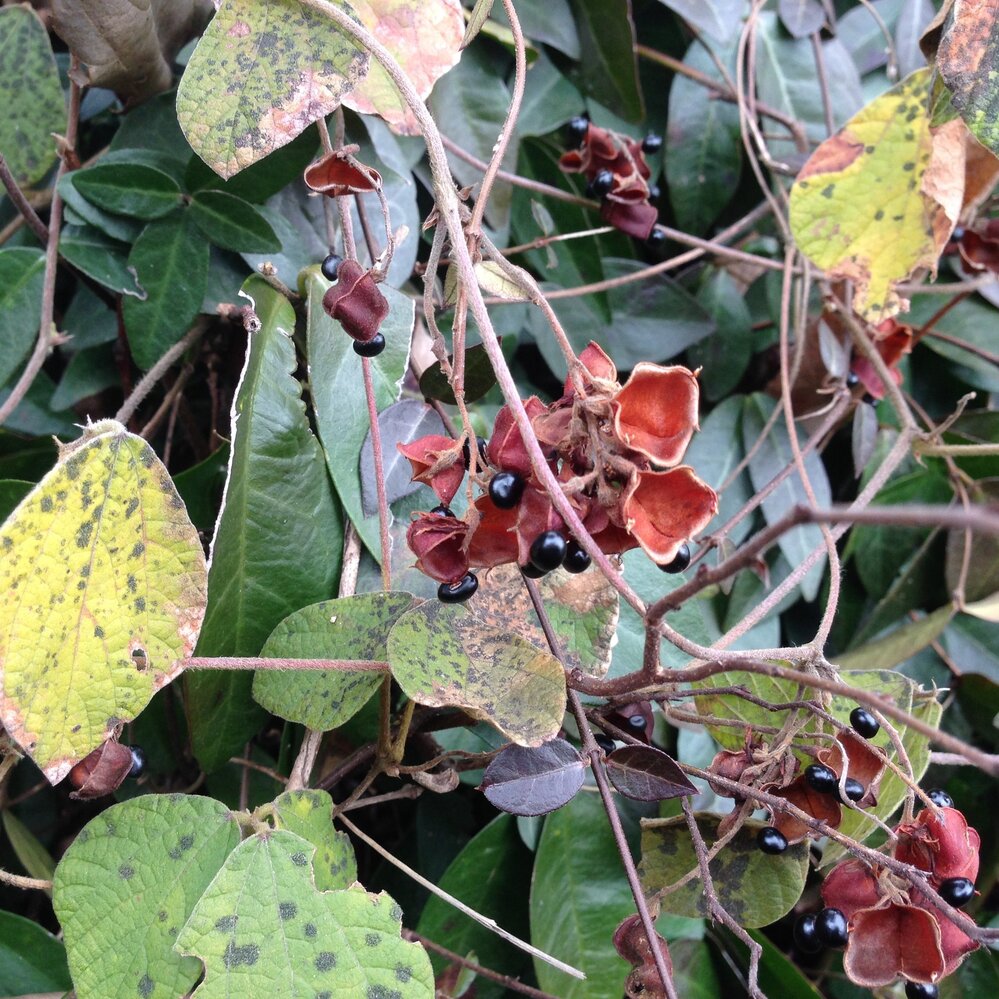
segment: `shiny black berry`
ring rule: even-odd
[[[610,170],[602,169],[596,173],[590,182],[589,187],[594,197],[601,198],[605,197],[612,190],[614,183],[614,176]]]
[[[576,541],[571,541],[567,544],[566,553],[562,563],[564,568],[570,573],[577,574],[584,572],[591,564],[591,558],[581,546]]]
[[[438,589],[438,599],[444,603],[459,603],[468,600],[476,591],[478,587],[478,579],[474,573],[469,572],[462,579],[455,583],[442,583]]]
[[[846,944],[848,937],[847,922],[843,912],[834,908],[825,908],[816,915],[815,931],[818,941],[826,947],[840,947]]]
[[[663,144],[663,140],[661,135],[654,133],[649,133],[643,140],[641,146],[643,152],[648,155],[654,154],[660,151]]]
[[[520,567],[522,574],[526,577],[532,579],[539,579],[546,575],[551,570],[543,570],[538,568],[529,562],[527,565]]]
[[[838,778],[834,771],[830,768],[821,764],[812,764],[805,769],[804,774],[807,783],[816,791],[823,794],[838,794]]]
[[[862,783],[858,780],[848,776],[844,783],[844,791],[846,796],[850,801],[857,802],[864,797],[865,789]]]
[[[951,878],[943,881],[937,891],[942,899],[955,908],[961,908],[970,902],[974,896],[975,891],[973,882],[966,878]]]
[[[943,808],[954,808],[954,799],[944,790],[938,788],[929,790],[927,795],[932,802],[938,807]]]
[[[648,248],[657,251],[663,248],[667,240],[665,231],[657,227],[651,233],[645,241]]]
[[[800,916],[793,927],[793,937],[795,945],[801,953],[810,954],[818,953],[823,947],[816,934],[816,914],[810,913]]]
[[[530,548],[530,558],[532,563],[537,569],[547,572],[557,568],[562,562],[565,556],[568,544],[559,532],[551,530],[542,533],[535,539]]]
[[[370,358],[376,357],[385,349],[386,343],[384,336],[378,332],[371,340],[364,342],[354,341],[353,346],[354,352],[361,357]]]
[[[788,846],[788,842],[785,836],[777,829],[771,826],[766,826],[759,830],[756,839],[758,848],[764,853],[770,855],[778,855],[784,853]]]
[[[570,148],[578,148],[583,142],[587,135],[589,127],[589,120],[583,116],[578,116],[571,119],[567,126],[566,133],[567,141]]]
[[[679,573],[684,571],[689,566],[691,559],[691,549],[685,541],[678,550],[674,558],[668,563],[658,566],[663,572],[672,573]]]
[[[489,482],[488,491],[493,504],[500,509],[511,509],[517,505],[524,491],[524,479],[518,474],[511,472],[497,472]]]
[[[870,739],[877,735],[880,730],[880,724],[871,712],[862,707],[857,707],[850,713],[850,723],[854,730],[865,739]]]
[[[647,199],[650,204],[657,205],[661,197],[661,188],[657,185],[651,185],[649,188],[648,198]]]
[[[338,272],[339,268],[343,261],[339,255],[331,252],[322,262],[320,266],[321,272],[326,279],[332,282],[337,280]]]
[[[487,441],[481,437],[476,437],[479,460],[479,465],[487,465],[486,454]],[[462,449],[462,456],[465,469],[468,470],[470,466],[470,452],[468,438],[466,437],[463,442]]]
[[[853,388],[860,384],[860,378],[855,372],[851,371],[846,375],[845,383],[848,388]]]
[[[599,733],[594,735],[594,740],[599,747],[606,753],[611,753],[615,748],[615,744],[614,740],[605,734]]]
[[[130,749],[132,764],[127,776],[129,778],[137,778],[143,773],[146,763],[146,757],[144,751],[139,747],[133,745]]]
[[[906,999],[938,999],[939,995],[939,990],[937,986],[933,984],[912,982],[906,982],[905,989],[905,993]]]
[[[440,504],[429,511],[432,515],[444,517],[453,517],[454,514],[450,507],[444,504]]]
[[[627,718],[628,726],[632,729],[639,732],[644,732],[647,722],[645,715],[641,714],[635,714]]]

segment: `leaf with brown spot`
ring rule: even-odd
[[[428,97],[436,81],[458,62],[465,30],[465,22],[459,0],[351,0],[350,6],[357,18],[393,55],[423,99]],[[372,63],[367,74],[343,101],[343,105],[359,112],[380,115],[395,132],[407,135],[419,134],[416,120],[394,84],[380,65]]]
[[[369,57],[330,20],[292,0],[225,0],[192,54],[177,93],[177,118],[192,148],[219,175],[227,179],[295,138],[309,125],[333,111],[368,68]]]

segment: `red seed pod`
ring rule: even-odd
[[[323,298],[323,307],[329,316],[337,321],[351,337],[361,343],[371,342],[378,334],[380,325],[389,314],[389,302],[378,289],[371,272],[365,269],[355,260],[345,260],[339,266],[337,283],[328,289]]]
[[[68,776],[70,782],[76,790],[70,793],[71,798],[85,800],[101,797],[109,794],[119,787],[129,774],[133,765],[133,756],[130,748],[110,739],[93,751],[71,769]]]

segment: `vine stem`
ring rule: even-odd
[[[354,835],[390,863],[423,887],[514,946],[542,960],[563,972],[579,980],[585,980],[585,974],[577,968],[563,962],[517,937],[503,928],[493,919],[478,912],[418,873],[383,847],[375,840],[366,834],[341,812],[335,815],[336,820],[342,823]]]
[[[49,880],[33,878],[14,874],[8,872],[0,869],[0,883],[26,890],[34,889],[38,890],[51,891],[53,886],[53,882]]]
[[[590,759],[591,767],[633,897],[663,988],[670,999],[677,999],[674,983],[659,945],[659,940],[634,863],[608,782],[603,761],[603,753],[594,739],[578,694],[569,687],[568,702],[578,727],[584,750]],[[523,575],[523,580],[553,656],[566,668],[565,657],[545,608],[535,581]]]
[[[28,225],[43,244],[47,244],[49,236],[48,229],[27,199],[12,174],[2,153],[0,153],[0,180],[12,201]]]

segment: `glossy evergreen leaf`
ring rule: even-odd
[[[178,120],[192,148],[220,176],[227,179],[292,140],[316,120],[332,112],[367,69],[369,58],[328,17],[290,0],[228,0],[220,8],[191,56],[177,93]]]
[[[143,229],[143,223],[137,219],[109,213],[87,199],[75,186],[76,171],[64,174],[59,181],[57,187],[67,209],[74,213],[84,222],[113,240],[125,243],[133,243]]]
[[[0,248],[0,385],[4,385],[30,352],[38,336],[41,310],[41,295],[44,276],[44,255],[42,251],[26,247]]]
[[[51,880],[55,866],[53,858],[37,838],[11,810],[7,809],[2,812],[2,822],[3,828],[19,861],[30,877],[45,880]],[[46,892],[51,896],[51,890]]]
[[[0,910],[0,993],[7,996],[24,996],[51,992],[62,993],[72,988],[64,944],[37,923],[13,913]]]
[[[580,45],[570,0],[523,0],[515,7],[525,36],[532,41],[544,43],[574,59],[580,59]],[[501,4],[494,4],[493,15],[498,22],[504,24],[508,22]]]
[[[741,20],[746,11],[744,0],[659,0],[664,4],[697,29],[716,41],[724,43],[731,41],[741,28]]]
[[[586,981],[579,981],[535,958],[534,969],[541,988],[564,999],[606,999],[620,992],[630,967],[613,948],[612,935],[619,922],[634,912],[634,902],[623,874],[620,857],[599,795],[584,793],[546,819],[535,858],[530,900],[531,940],[536,946],[586,972]]]
[[[256,253],[274,252],[281,249],[281,244],[268,221],[249,203],[236,196],[217,190],[195,192],[191,200],[190,217],[205,239],[222,248],[237,252]]]
[[[503,811],[523,816],[543,815],[560,808],[573,798],[582,785],[585,774],[585,762],[576,749],[564,739],[558,738],[534,748],[512,745],[500,752],[487,766],[480,787],[491,804]]]
[[[320,448],[310,429],[299,384],[292,376],[297,366],[293,341],[295,314],[289,302],[259,277],[251,277],[243,287],[262,325],[250,337],[245,364],[233,404],[230,465],[223,502],[213,538],[209,582],[209,606],[197,653],[209,656],[257,655],[272,629],[290,613],[335,591],[342,546],[341,513],[328,479]],[[258,728],[264,716],[250,698],[250,674],[200,673],[186,676],[187,712],[195,753],[206,770],[222,765]]]
[[[198,999],[227,996],[298,995],[389,996],[394,993],[420,999],[433,999],[433,974],[427,955],[419,945],[401,940],[401,911],[387,894],[370,895],[361,888],[323,892],[312,881],[313,844],[287,830],[277,830],[247,838],[233,851],[200,899],[176,939],[176,951],[197,956],[205,963],[205,979],[193,994]]]
[[[42,180],[57,160],[57,147],[51,133],[62,133],[66,127],[66,109],[58,71],[47,31],[40,18],[30,7],[5,5],[0,12],[0,100],[3,110],[0,120],[0,150],[16,182],[23,186],[31,186]]]
[[[697,794],[697,790],[672,758],[662,751],[650,746],[629,745],[616,750],[608,756],[606,763],[608,776],[616,789],[627,797],[643,801],[657,801]]]
[[[153,167],[138,163],[99,163],[78,171],[73,175],[73,185],[81,195],[99,208],[112,213],[147,220],[161,218],[180,206],[180,187],[168,174]]]
[[[538,746],[554,737],[560,729],[565,709],[565,679],[562,665],[549,653],[540,650],[516,634],[484,625],[465,605],[444,604],[432,599],[403,615],[388,633],[388,658],[393,676],[410,699],[431,706],[456,705],[493,724],[520,746]]]
[[[769,925],[791,910],[801,896],[808,868],[808,843],[804,842],[788,847],[780,856],[762,853],[756,842],[756,834],[763,824],[752,820],[745,824],[709,864],[718,900],[740,925],[749,928]],[[645,893],[651,897],[698,867],[686,819],[682,817],[642,820],[641,853],[639,876]],[[690,917],[706,915],[706,904],[700,877],[660,898],[663,911]],[[696,817],[699,830],[709,846],[717,839],[718,816],[703,814]]]
[[[369,552],[381,559],[378,517],[364,517],[359,456],[362,443],[370,428],[360,360],[352,348],[352,339],[322,309],[322,298],[329,286],[316,269],[308,270],[305,278],[308,314],[308,356],[313,400],[319,436],[324,448],[331,477],[346,513],[357,529]],[[377,408],[381,412],[397,399],[408,362],[410,341],[415,313],[414,301],[383,284],[380,289],[390,302],[390,314],[380,328],[386,340],[386,349],[370,362]]]
[[[411,594],[379,592],[355,595],[313,604],[291,614],[277,625],[261,650],[262,656],[278,658],[312,658],[387,661],[386,641],[389,631],[399,617],[414,605]],[[372,671],[258,671],[253,682],[253,698],[269,711],[317,731],[327,731],[337,728],[358,712],[382,683],[383,673]]]
[[[778,0],[777,10],[782,24],[794,38],[803,38],[821,30],[826,21],[826,13],[821,0]]]
[[[513,817],[500,814],[475,835],[461,850],[438,881],[439,886],[479,912],[489,916],[505,929],[523,938],[527,938],[528,904],[532,857],[519,838]],[[431,895],[421,913],[417,929],[420,934],[434,941],[446,940],[448,948],[464,955],[474,952],[478,963],[506,974],[523,976],[531,965],[527,956],[435,895]],[[505,999],[507,992],[502,985],[480,977],[476,981],[477,999]],[[439,974],[447,963],[443,958],[430,954],[436,970]]]
[[[59,245],[60,255],[67,262],[101,285],[125,296],[127,300],[147,297],[147,292],[138,282],[134,273],[129,270],[128,246],[89,225],[64,225],[61,231]]]
[[[349,888],[357,880],[357,865],[352,844],[347,834],[334,829],[332,819],[333,800],[327,792],[320,790],[299,790],[282,793],[272,804],[276,827],[298,835],[317,849],[313,859],[313,873],[316,888],[321,891]]]
[[[485,349],[480,343],[467,349],[465,355],[464,388],[464,396],[466,403],[476,402],[486,394],[496,383],[496,378]],[[420,378],[420,390],[424,397],[454,405],[456,401],[453,390],[442,369],[439,360],[435,362],[423,372]]]
[[[60,378],[59,383],[50,400],[50,405],[53,411],[59,412],[75,405],[85,398],[98,394],[106,389],[119,384],[120,372],[116,367],[110,351],[102,346],[76,352],[69,360]]]
[[[748,368],[754,348],[755,336],[744,290],[726,270],[709,270],[698,291],[697,300],[715,323],[715,332],[688,348],[688,364],[692,369],[700,368],[699,379],[701,390],[708,399],[715,401],[726,399],[739,383]],[[700,468],[688,458],[702,476]],[[724,496],[719,500],[724,506]]]
[[[645,112],[643,96],[639,84],[637,70],[635,29],[629,0],[573,0],[576,27],[579,37],[580,55],[569,76],[584,95],[595,100],[627,122],[636,123],[642,120]]]
[[[133,268],[146,295],[144,299],[128,297],[123,300],[122,316],[134,360],[141,369],[148,369],[186,332],[199,312],[206,288],[209,258],[208,243],[193,224],[188,213],[149,222],[134,244],[128,257],[128,268]]]
[[[178,795],[146,795],[112,806],[87,824],[60,860],[55,876],[53,904],[63,930],[74,985],[78,999],[106,999],[110,996],[139,995],[146,999],[175,999],[193,987],[203,972],[199,961],[176,954],[172,945],[192,910],[240,839],[239,826],[229,809],[212,798]]]

